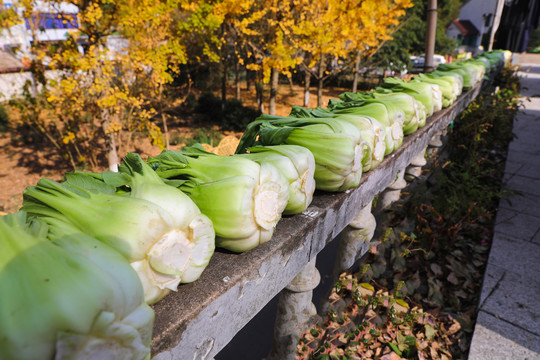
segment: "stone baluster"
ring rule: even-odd
[[[366,254],[369,250],[371,245],[371,241],[374,235],[377,223],[375,218],[371,211],[373,199],[363,208],[359,212],[349,225],[339,234],[339,248],[334,265],[333,276],[333,285],[337,282],[341,273],[351,268],[357,260]],[[329,300],[332,289],[330,289],[327,295],[321,301],[319,313],[323,316],[332,308],[331,304]]]
[[[443,146],[442,135],[443,137],[443,131],[436,133],[432,138],[428,144],[427,154],[430,159],[434,159],[442,146]]]
[[[379,196],[377,203],[375,212],[378,213],[387,208],[395,201],[399,200],[401,194],[401,190],[407,186],[406,180],[404,179],[405,169],[399,170],[393,183],[386,188]]]
[[[335,265],[335,269],[334,273],[338,275],[342,272],[352,267],[356,261],[366,253],[369,249],[371,239],[373,238],[376,226],[376,221],[371,211],[372,201],[370,201],[365,207],[361,209],[357,216],[353,220],[342,232],[340,236],[340,245]]]
[[[276,318],[272,348],[270,353],[266,360],[280,360],[295,359],[295,355],[297,350],[297,343],[303,333],[308,329],[317,313],[316,309],[312,301],[313,289],[320,283],[320,275],[315,265],[317,260],[314,257],[297,275],[280,293]]]
[[[410,182],[414,180],[420,176],[422,171],[422,167],[427,164],[426,155],[427,147],[420,151],[417,156],[413,158],[410,164],[405,171],[405,179]]]

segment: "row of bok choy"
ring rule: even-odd
[[[390,154],[401,146],[404,138],[424,126],[429,115],[452,104],[463,91],[472,87],[490,72],[508,60],[508,53],[495,51],[470,60],[440,66],[436,71],[419,75],[408,81],[390,77],[379,87],[368,93],[344,93],[329,102],[327,108],[307,109],[295,106],[288,117],[263,115],[249,124],[234,154],[223,156],[207,152],[199,144],[177,151],[163,151],[160,155],[143,160],[139,154],[129,152],[116,172],[105,171],[98,173],[77,171],[65,174],[65,181],[59,182],[44,178],[24,191],[21,211],[0,218],[0,359],[84,359],[88,358],[149,359],[154,314],[149,304],[155,303],[182,284],[198,280],[217,248],[243,253],[270,240],[281,217],[299,214],[309,207],[316,190],[333,192],[344,191],[358,186],[363,173],[375,168]]]

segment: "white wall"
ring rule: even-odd
[[[489,32],[490,26],[484,27],[485,22],[483,14],[492,14],[490,25],[492,24],[497,28],[500,20],[500,16],[504,4],[504,0],[470,0],[461,7],[459,20],[469,20],[477,27],[481,34],[485,34]]]
[[[490,45],[493,40],[493,36],[499,25],[502,12],[505,0],[470,0],[461,7],[459,19],[462,20],[470,20],[476,27],[480,33],[476,46],[481,46],[482,35],[487,34],[491,35],[490,38]],[[456,38],[460,31],[455,25],[452,24],[447,28],[446,35],[452,38]],[[491,19],[489,24],[485,27],[485,22],[484,15],[488,15],[491,14]],[[484,50],[491,50],[489,47]],[[490,31],[493,26],[491,34]]]
[[[455,39],[457,39],[458,35],[462,34],[461,33],[461,32],[457,26],[453,23],[451,23],[448,27],[446,31],[446,35],[450,38]]]
[[[16,56],[21,58],[29,54],[29,49],[32,38],[30,31],[26,29],[25,23],[23,23],[6,30],[0,31],[0,47],[7,49],[14,47],[20,47],[20,52]],[[65,3],[60,3],[53,6],[49,4],[46,4],[41,1],[37,1],[35,10],[39,12],[49,13],[78,14],[78,7],[74,5]],[[42,41],[51,41],[64,40],[68,31],[72,31],[74,30],[62,29],[46,29],[43,31],[39,31],[37,35],[38,39]],[[23,9],[17,6],[18,1],[14,1],[4,1],[4,5],[7,7],[15,7],[19,15],[22,15]]]
[[[14,73],[6,73],[0,74],[0,103],[3,102],[8,101],[13,98],[21,97],[23,93],[23,87],[28,80],[33,84],[31,73],[29,72],[16,72]],[[60,78],[61,72],[57,70],[47,70],[45,73],[46,78],[50,80]]]

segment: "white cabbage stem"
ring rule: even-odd
[[[300,184],[299,188],[301,189],[302,194],[304,194],[304,198],[305,208],[307,208],[312,201],[313,195],[316,187],[316,183],[314,179],[314,174],[315,164],[313,161],[313,165],[309,166],[309,168],[304,171],[300,179]]]
[[[147,253],[145,259],[130,263],[142,281],[146,303],[153,303],[161,299],[171,291],[175,291],[180,283],[192,282],[198,278],[206,266],[214,248],[214,233],[212,223],[206,216],[199,213],[191,222],[186,230],[174,229],[164,234],[159,240],[154,243]]]
[[[259,180],[259,185],[255,191],[254,198],[255,202],[254,209],[254,214],[257,224],[264,229],[268,231],[274,229],[280,219],[283,212],[287,204],[289,196],[288,183],[276,167],[270,164],[261,163],[261,174]]]
[[[250,153],[246,154],[234,155],[238,157],[244,157],[254,161],[259,164],[266,163],[270,163],[276,167],[289,183],[289,198],[283,213],[288,215],[300,213],[308,207],[312,200],[315,187],[314,173],[315,171],[315,161],[312,153],[305,147],[294,145],[275,145],[273,146],[261,146],[249,148]]]
[[[439,85],[434,84],[430,84],[432,89],[433,100],[434,108],[434,112],[440,111],[442,108],[442,90],[441,90]]]
[[[365,150],[365,143],[361,142],[355,146],[354,151],[354,156],[352,165],[351,170],[349,173],[344,179],[343,185],[340,187],[339,191],[343,191],[357,186],[360,181],[362,173],[362,160],[364,156]]]
[[[87,335],[68,332],[61,332],[57,336],[55,352],[55,360],[66,360],[70,359],[85,360],[91,360],[95,359],[106,360],[144,360],[150,352],[149,344],[151,340],[151,330],[154,319],[154,313],[148,305],[142,304],[123,319],[116,319],[114,313],[104,311],[99,314]]]
[[[279,200],[279,194],[277,189],[279,186],[278,184],[269,182],[258,187],[254,199],[255,204],[254,207],[254,213],[257,224],[266,230],[271,230],[275,225],[281,216]]]

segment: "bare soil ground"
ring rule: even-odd
[[[22,192],[28,186],[34,185],[42,177],[48,177],[55,180],[60,180],[65,169],[61,169],[55,164],[58,162],[51,158],[51,154],[44,150],[38,150],[26,147],[21,147],[11,140],[14,134],[9,133],[0,134],[0,212],[11,212],[16,211],[22,205]],[[37,158],[43,161],[31,161]]]
[[[35,185],[40,178],[47,177],[57,181],[62,179],[64,173],[70,170],[69,166],[50,149],[37,145],[33,147],[23,144],[19,138],[25,134],[18,134],[8,131],[0,134],[0,214],[17,211],[22,204],[22,192],[26,187]],[[303,105],[303,90],[301,86],[291,86],[287,84],[281,84],[278,93],[276,114],[284,116],[288,115],[293,105]],[[156,156],[160,151],[157,146],[153,146],[144,139],[139,139],[127,148],[122,149],[121,154],[130,151],[135,151],[144,156]],[[172,121],[169,130],[184,138],[189,138],[198,125],[178,119],[180,121]],[[246,91],[246,86],[242,83],[241,96],[242,103],[247,106],[256,107],[256,99],[253,85],[250,91]],[[322,104],[326,105],[329,99],[337,97],[340,93],[350,90],[343,88],[328,88],[324,91]],[[314,108],[317,104],[316,89],[311,89],[310,104]],[[234,97],[235,89],[231,87],[228,91],[229,98]],[[177,149],[181,144],[172,147]],[[268,109],[268,104],[265,104],[265,109]],[[213,126],[219,128],[218,124]]]

